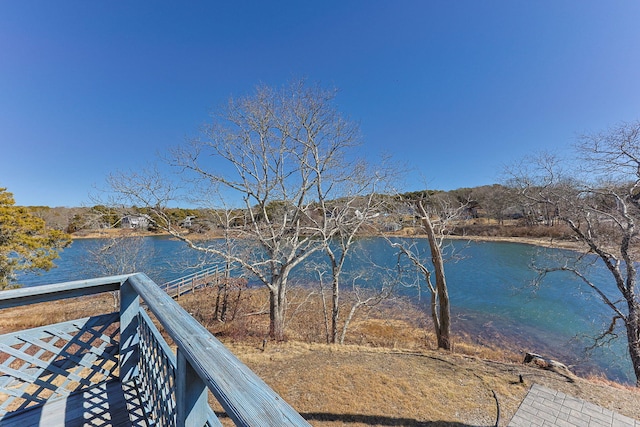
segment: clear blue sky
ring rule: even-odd
[[[211,110],[232,96],[250,92],[259,82],[277,86],[301,76],[339,90],[338,109],[361,124],[367,154],[390,153],[413,169],[405,177],[407,191],[425,188],[450,189],[496,183],[504,165],[538,149],[561,149],[574,141],[577,134],[604,129],[611,125],[640,118],[640,1],[488,1],[260,1],[89,1],[0,1],[0,187],[8,187],[20,205],[77,206],[91,204],[88,195],[113,171],[135,169],[156,161],[156,155],[196,134]]]

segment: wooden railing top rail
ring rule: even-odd
[[[0,292],[0,309],[26,305],[36,303],[45,302],[63,299],[96,294],[111,291],[118,291],[120,287],[131,275],[120,275],[114,276],[46,285],[13,289]]]

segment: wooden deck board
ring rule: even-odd
[[[137,392],[135,384],[131,383],[122,384],[118,381],[110,381],[72,394],[68,396],[48,401],[44,404],[14,413],[6,414],[4,418],[0,420],[0,427],[23,427],[40,426],[53,427],[57,426],[72,427],[80,426],[143,427],[148,426]]]

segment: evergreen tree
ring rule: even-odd
[[[0,188],[0,291],[19,286],[16,280],[16,271],[29,271],[48,270],[56,266],[52,263],[58,256],[59,251],[71,243],[70,236],[61,231],[47,228],[44,220],[34,215],[28,208],[16,206],[12,193],[8,192],[6,188]]]

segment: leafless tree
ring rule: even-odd
[[[443,251],[444,239],[448,236],[450,226],[463,215],[466,205],[453,206],[437,199],[428,206],[424,200],[411,200],[408,205],[413,207],[428,240],[429,251],[428,256],[421,252],[415,242],[406,239],[396,240],[388,239],[391,245],[400,251],[412,264],[426,283],[430,294],[430,310],[438,347],[447,350],[451,350],[451,326],[450,303],[444,266],[445,262]],[[402,205],[406,205],[407,201],[401,201]]]
[[[340,335],[337,342],[343,346],[350,324],[359,309],[366,308],[373,308],[393,297],[395,291],[398,285],[398,280],[397,276],[380,271],[375,280],[378,286],[371,286],[371,272],[360,275],[356,274],[351,276],[348,282],[350,282],[350,295],[353,299],[350,304],[349,310],[343,322]]]
[[[222,276],[216,283],[217,290],[214,313],[214,319],[223,322],[227,321],[229,306],[233,306],[230,319],[234,320],[237,311],[240,305],[242,292],[248,283],[246,277],[232,277],[232,272],[236,271],[242,266],[228,258],[224,258],[224,266]],[[217,224],[222,234],[221,239],[221,249],[226,253],[230,254],[232,253],[240,255],[245,245],[237,239],[233,230],[235,224],[243,218],[242,212],[228,207],[222,199],[217,208],[213,207],[204,212],[209,212],[212,219],[212,223]],[[235,290],[236,295],[233,304],[230,304],[229,299]],[[238,276],[244,275],[240,273]]]
[[[637,287],[637,270],[640,259],[638,232],[638,222],[640,218],[640,121],[619,125],[604,132],[582,136],[575,146],[575,158],[570,162],[546,155],[537,158],[537,162],[529,162],[530,168],[512,169],[511,185],[518,188],[522,197],[531,202],[551,207],[558,219],[568,225],[576,241],[584,245],[585,252],[596,255],[603,263],[610,275],[610,281],[605,284],[597,284],[586,273],[574,264],[565,264],[540,269],[543,276],[555,271],[567,271],[576,276],[594,292],[612,312],[611,324],[597,340],[601,340],[614,333],[616,323],[621,322],[626,332],[629,353],[637,381],[636,385],[640,386],[640,298]]]
[[[512,214],[518,211],[513,211],[517,205],[515,195],[512,189],[499,184],[495,184],[490,186],[481,186],[472,189],[471,197],[477,202],[480,208],[482,208],[488,217],[497,220],[499,225],[504,225],[504,221],[511,210]]]
[[[395,268],[389,268],[373,261],[371,257],[372,253],[367,248],[367,244],[361,245],[362,240],[357,239],[346,248],[350,259],[351,268],[344,269],[344,259],[341,253],[335,257],[342,263],[337,267],[331,262],[310,262],[305,265],[308,272],[316,277],[320,291],[324,318],[324,325],[327,343],[343,344],[351,322],[358,311],[364,308],[372,308],[387,300],[392,299],[395,291],[400,282],[400,277]],[[346,315],[342,317],[334,316],[334,304],[340,304],[336,311],[347,310]],[[340,294],[346,293],[346,298],[335,298],[336,291]],[[331,298],[331,304],[327,304],[327,293]],[[340,274],[336,282],[336,272]],[[334,251],[343,251],[339,247]]]
[[[85,209],[78,207],[57,207],[37,206],[35,207],[29,207],[33,214],[43,219],[48,227],[57,230],[67,230],[69,224],[74,216],[82,213]]]
[[[205,196],[214,194],[243,215],[235,219],[228,232],[243,244],[232,246],[241,250],[237,252],[217,243],[210,244],[193,240],[163,214],[163,209],[178,193],[186,191],[172,186],[162,174],[152,173],[134,177],[112,176],[111,182],[120,196],[125,195],[129,204],[146,206],[153,210],[152,217],[160,226],[185,242],[192,248],[222,257],[229,262],[240,266],[268,288],[270,296],[270,337],[279,340],[284,339],[286,296],[291,271],[315,252],[322,250],[327,223],[322,201],[341,198],[342,183],[347,181],[353,166],[351,149],[359,143],[359,131],[356,124],[340,115],[334,105],[335,92],[299,80],[277,89],[260,85],[251,96],[229,100],[228,104],[213,115],[211,124],[205,127],[201,136],[178,148],[171,155],[171,164],[179,168],[181,180],[191,179],[187,186],[189,194],[204,189]]]
[[[106,276],[135,273],[143,271],[150,272],[153,254],[143,237],[131,235],[123,232],[122,234],[99,240],[97,245],[86,252],[86,265],[92,274],[97,272],[101,275]],[[113,292],[114,304],[117,308],[119,292]]]
[[[325,254],[329,262],[331,283],[331,310],[329,331],[327,335],[327,341],[334,344],[343,342],[343,338],[339,340],[340,306],[341,280],[345,263],[353,248],[359,235],[367,231],[377,231],[378,227],[374,220],[380,216],[387,198],[379,193],[389,185],[394,174],[389,169],[380,167],[372,168],[362,162],[358,167],[352,169],[343,186],[345,188],[340,199],[334,200],[321,199],[319,204],[322,218],[318,224]],[[318,278],[323,285],[323,274]],[[324,286],[321,290],[324,302]],[[373,169],[375,173],[368,173]]]

